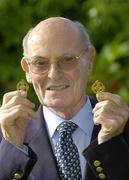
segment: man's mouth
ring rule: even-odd
[[[52,91],[58,91],[66,89],[70,86],[68,85],[50,85],[52,86],[48,86],[47,89],[47,90]]]

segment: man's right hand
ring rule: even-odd
[[[19,147],[20,146],[23,144],[26,128],[29,117],[36,119],[37,117],[37,116],[36,112],[32,109],[36,106],[25,97],[27,97],[27,93],[23,91],[14,91],[12,92],[6,93],[3,98],[3,102],[1,107],[0,108],[0,124],[3,135],[4,138],[12,144]]]

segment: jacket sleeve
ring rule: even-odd
[[[106,142],[99,145],[97,143],[97,139],[92,142],[89,146],[84,152],[84,155],[91,170],[96,177],[96,179],[115,180],[125,180],[129,179],[129,124],[128,122],[126,126],[124,132],[118,136],[115,137]]]
[[[0,180],[4,180],[15,179],[16,174],[20,175],[22,180],[27,178],[31,171],[36,161],[36,156],[32,150],[28,147],[29,149],[29,156],[28,156],[16,147],[14,146],[8,142],[3,138],[0,144]]]

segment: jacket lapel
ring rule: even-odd
[[[37,161],[34,167],[30,176],[31,178],[29,179],[37,180],[41,180],[41,176],[43,180],[59,180],[58,170],[57,169],[56,162],[52,149],[49,139],[48,134],[46,129],[46,125],[44,119],[42,110],[42,106],[40,106],[39,111],[40,119],[36,120],[31,120],[29,123],[29,129],[27,129],[26,138],[26,143],[30,144],[29,145],[36,154],[37,156]]]

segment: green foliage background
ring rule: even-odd
[[[24,74],[21,69],[20,64],[20,60],[22,57],[22,39],[27,31],[33,26],[40,21],[48,17],[55,16],[61,16],[82,22],[86,27],[91,37],[92,42],[96,50],[96,54],[94,60],[94,68],[91,77],[89,81],[88,93],[92,94],[90,87],[93,82],[97,79],[101,80],[106,86],[106,90],[115,93],[120,94],[127,103],[129,104],[129,37],[129,0],[61,0],[25,0],[27,1],[20,0],[0,0],[0,74],[0,104],[2,100],[3,93],[15,90],[16,84],[20,79],[24,78]],[[38,102],[31,87],[30,92],[30,98],[38,104]]]

